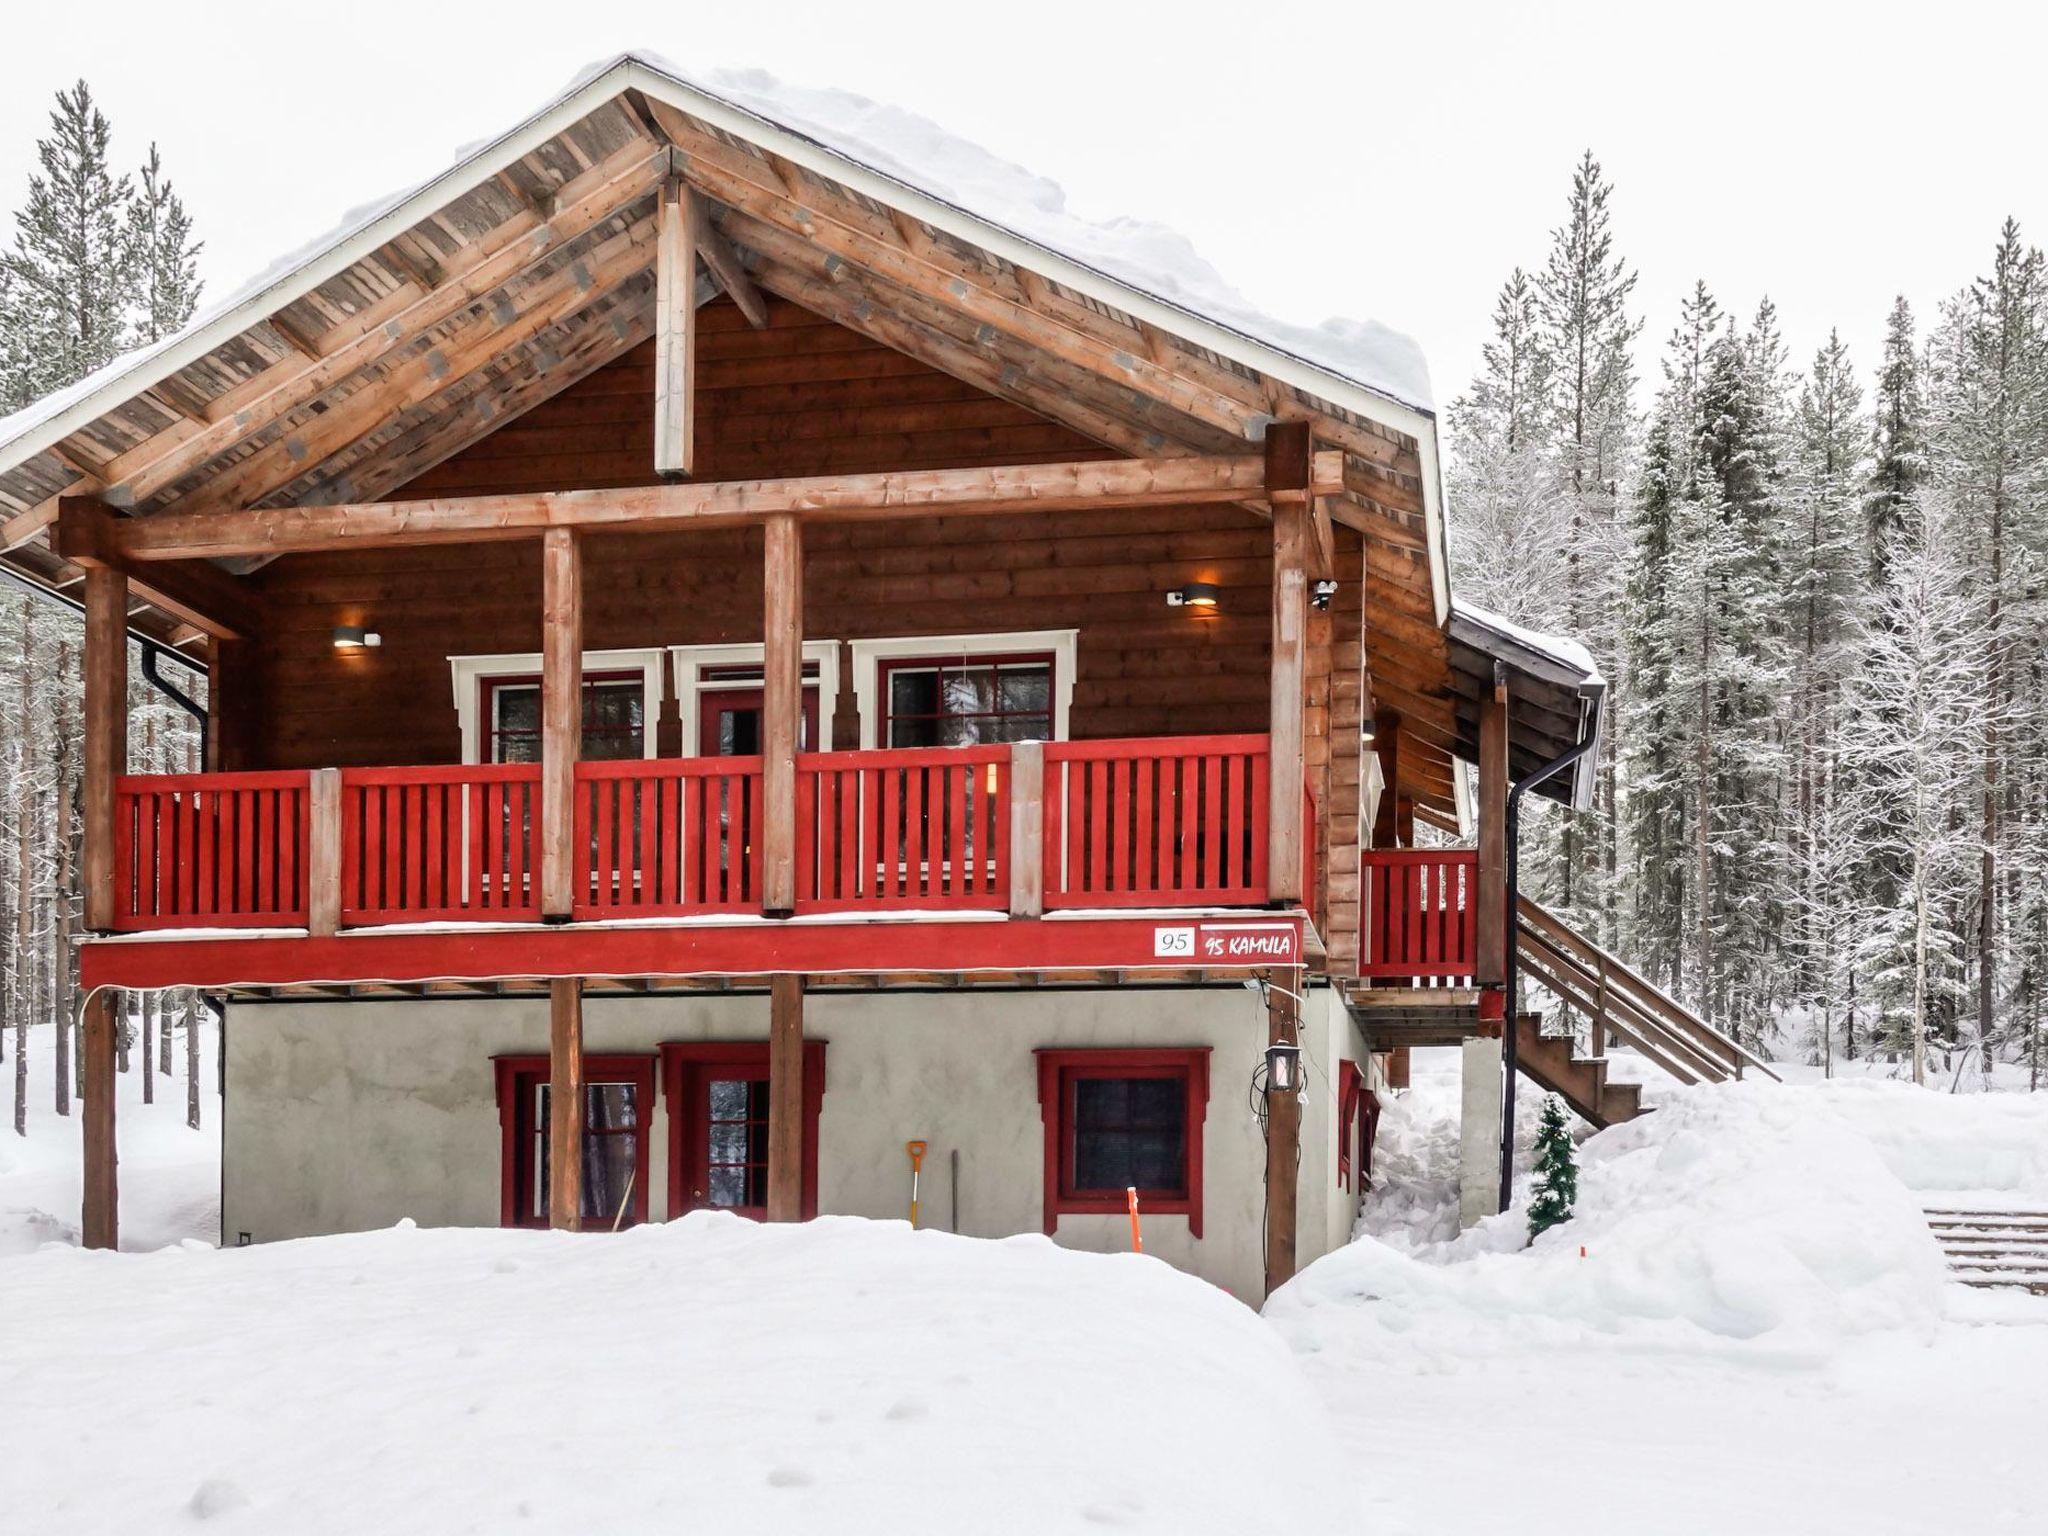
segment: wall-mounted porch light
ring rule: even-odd
[[[335,626],[332,635],[332,644],[338,650],[355,650],[381,646],[381,635],[358,625]]]
[[[1361,723],[1361,738],[1363,742],[1370,744],[1376,739],[1376,724],[1372,715],[1366,715]]]
[[[1297,1044],[1277,1043],[1269,1045],[1266,1051],[1266,1091],[1269,1096],[1298,1092],[1300,1088],[1300,1063],[1301,1047]]]
[[[1170,591],[1165,595],[1168,606],[1213,609],[1219,605],[1220,589],[1215,583],[1195,582]]]

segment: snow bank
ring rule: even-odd
[[[1945,1272],[1916,1200],[1854,1126],[1819,1094],[1769,1083],[1668,1091],[1657,1113],[1601,1133],[1582,1144],[1579,1214],[1523,1251],[1519,1210],[1495,1219],[1457,1241],[1462,1263],[1428,1263],[1368,1236],[1320,1261],[1268,1302],[1267,1312],[1302,1349],[1361,1347],[1407,1334],[1442,1355],[1486,1354],[1518,1344],[1626,1344],[1689,1350],[1740,1339],[1796,1351],[1824,1351],[1846,1336],[1878,1330],[1930,1331],[1941,1317]]]
[[[1864,1138],[1895,1177],[1919,1196],[1965,1193],[1972,1203],[1998,1203],[1993,1196],[2009,1196],[2015,1204],[2048,1205],[2048,1093],[1979,1093],[1964,1095],[1913,1087],[1910,1083],[1863,1079],[1838,1079],[1815,1090]]]
[[[0,1331],[0,1374],[17,1417],[0,1473],[0,1510],[38,1533],[166,1529],[200,1518],[248,1532],[644,1531],[961,1532],[1337,1530],[1356,1524],[1325,1413],[1282,1342],[1241,1304],[1151,1258],[1065,1252],[1038,1235],[992,1243],[843,1217],[781,1228],[706,1212],[612,1238],[501,1231],[400,1229],[252,1248],[111,1255],[56,1248],[0,1262],[10,1312],[37,1324]],[[1279,1435],[1291,1473],[1276,1483],[1265,1461]]]

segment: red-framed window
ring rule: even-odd
[[[621,760],[646,756],[646,680],[639,671],[586,673],[582,681],[582,757],[587,760]],[[524,763],[541,761],[541,707],[539,674],[485,677],[480,682],[480,714],[484,730],[481,761],[488,763]]]
[[[1337,1126],[1338,1136],[1337,1176],[1339,1188],[1352,1190],[1354,1177],[1361,1192],[1371,1187],[1372,1155],[1380,1106],[1376,1094],[1367,1086],[1364,1074],[1356,1061],[1344,1060],[1339,1069]]]
[[[651,1054],[585,1055],[585,1123],[583,1139],[583,1220],[586,1228],[605,1229],[634,1225],[647,1220],[650,1128],[654,1105],[656,1058]],[[494,1057],[497,1098],[503,1141],[501,1160],[501,1225],[524,1227],[548,1227],[550,1065],[548,1056],[535,1054]]]
[[[668,1111],[669,1217],[674,1218],[696,1209],[724,1209],[756,1219],[764,1218],[766,1205],[769,1061],[766,1042],[665,1043],[660,1049],[664,1101]],[[817,1215],[818,1125],[826,1079],[826,1044],[807,1039],[804,1049],[801,1215],[808,1220]]]
[[[878,690],[882,717],[876,738],[882,746],[894,748],[944,746],[1054,739],[1055,661],[1051,652],[888,659],[879,662]]]
[[[1044,1129],[1044,1231],[1053,1234],[1060,1214],[1114,1214],[1127,1210],[1127,1190],[1135,1186],[1144,1213],[1187,1215],[1191,1236],[1202,1236],[1203,1133],[1209,1089],[1209,1047],[1161,1049],[1042,1049],[1036,1052],[1041,1113]]]

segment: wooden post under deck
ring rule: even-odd
[[[582,1033],[582,978],[560,976],[550,981],[550,1083],[548,1129],[549,1169],[548,1204],[552,1228],[580,1231],[583,1184],[582,1150],[585,1115],[584,1067]]]
[[[114,1249],[118,1247],[118,1195],[116,1115],[116,1005],[120,994],[112,988],[100,988],[87,999],[83,1007],[82,1080],[83,1181],[82,1185],[81,1244],[88,1249]]]
[[[566,921],[574,914],[576,862],[573,843],[575,770],[580,751],[582,727],[582,589],[578,535],[571,529],[549,529],[543,536],[543,594],[541,840],[541,910],[545,920]]]
[[[120,570],[97,564],[85,569],[84,705],[84,754],[80,800],[83,826],[82,888],[84,924],[89,931],[103,933],[112,930],[115,918],[115,864],[116,780],[127,768],[127,579]]]
[[[796,757],[801,732],[803,689],[803,563],[801,526],[793,515],[771,517],[765,528],[764,571],[764,643],[762,745],[763,767],[763,910],[770,915],[787,915],[795,910],[797,890],[796,847]]]
[[[1266,430],[1267,489],[1272,505],[1273,556],[1270,672],[1268,890],[1273,902],[1297,902],[1305,898],[1305,844],[1302,807],[1306,770],[1304,726],[1307,619],[1307,569],[1311,545],[1312,451],[1307,423],[1275,423]]]
[[[792,1223],[802,1218],[804,1065],[803,977],[793,974],[776,974],[771,978],[770,1005],[768,1161],[767,1220]]]
[[[1293,1277],[1296,1267],[1301,1099],[1299,1093],[1266,1094],[1265,1291],[1269,1295]],[[1299,1004],[1292,992],[1303,984],[1299,970],[1274,973],[1267,991],[1269,1015],[1269,1044],[1299,1044]]]
[[[1506,876],[1506,805],[1508,789],[1508,702],[1505,682],[1497,682],[1492,696],[1483,702],[1480,712],[1479,755],[1479,791],[1476,874],[1477,890],[1475,980],[1482,989],[1481,1018],[1494,1021],[1506,1017],[1507,1001],[1501,991],[1507,976],[1507,946],[1511,941],[1512,921],[1507,909]]]

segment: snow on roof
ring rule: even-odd
[[[1427,418],[1434,410],[1425,359],[1414,340],[1375,321],[1334,318],[1312,326],[1279,319],[1254,308],[1174,230],[1140,219],[1087,220],[1068,210],[1062,187],[947,131],[920,115],[840,89],[791,86],[760,70],[713,70],[697,76],[645,50],[599,60],[577,73],[560,93],[507,134],[459,149],[454,164],[425,181],[349,211],[335,227],[288,253],[167,339],[122,358],[0,420],[0,471],[18,463],[84,422],[75,420],[56,433],[35,431],[124,380],[137,393],[347,266],[431,210],[410,206],[431,195],[443,202],[494,171],[507,154],[522,153],[616,91],[632,86],[714,102],[811,142],[840,160],[944,204],[976,223],[1043,249],[1116,285]]]
[[[1604,687],[1604,680],[1589,649],[1576,639],[1547,633],[1525,627],[1461,598],[1453,597],[1452,614],[1544,657],[1580,675],[1581,686]]]

